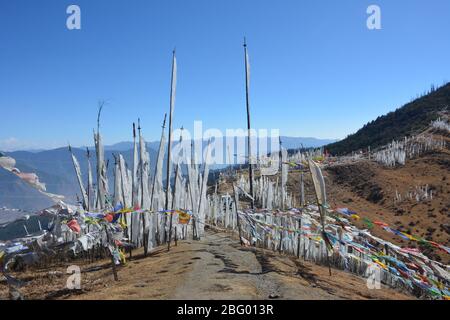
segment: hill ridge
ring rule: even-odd
[[[365,125],[355,133],[348,136],[344,139],[340,141],[326,145],[324,148],[334,155],[342,155],[370,147],[372,149],[387,144],[393,140],[421,132],[427,128],[431,122],[439,117],[439,113],[443,110],[448,110],[450,103],[450,82],[436,89],[433,88],[429,93],[410,102],[397,109],[379,117]]]

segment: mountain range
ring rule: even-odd
[[[45,183],[47,192],[65,196],[65,202],[75,203],[80,192],[68,148],[57,148],[57,149],[38,151],[23,151],[5,152],[4,154],[15,159],[17,168],[22,172],[36,173],[40,181]],[[48,207],[52,204],[52,200],[20,179],[14,174],[0,167],[0,207],[25,210],[29,211],[38,210]],[[125,141],[113,145],[105,146],[105,159],[108,165],[109,190],[113,190],[113,174],[114,154],[122,154],[127,164],[131,167],[132,161],[132,153],[133,143]],[[335,140],[324,139],[293,137],[281,137],[282,145],[288,149],[303,147],[319,147]],[[72,147],[72,151],[80,163],[83,181],[87,182],[87,169],[86,148],[76,148]],[[146,143],[150,157],[151,173],[153,173],[160,141]],[[92,167],[95,168],[95,153],[93,147],[89,147]],[[211,169],[223,168],[226,164],[215,164]],[[206,146],[207,142],[203,140],[203,145]],[[227,150],[223,150],[225,155]]]
[[[338,141],[335,139],[320,139],[312,137],[296,137],[280,136],[281,142],[283,146],[287,149],[291,149],[301,147],[302,145],[308,148],[311,147],[313,148],[318,147]],[[133,142],[129,141],[123,141],[112,145],[104,146],[105,150],[116,151],[127,151],[133,149]],[[158,150],[159,145],[159,141],[155,141],[151,142],[147,142],[147,149]],[[223,137],[225,143],[227,137]],[[204,140],[204,144],[206,145],[206,140]]]

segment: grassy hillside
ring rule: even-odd
[[[450,83],[447,84],[437,89],[433,89],[427,94],[413,101],[394,111],[379,117],[375,120],[368,123],[355,133],[338,142],[330,144],[325,147],[331,154],[340,155],[367,148],[369,146],[373,149],[390,142],[394,139],[398,139],[424,130],[430,123],[430,122],[438,117],[438,112],[450,107]]]

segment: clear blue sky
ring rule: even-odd
[[[393,110],[430,87],[432,83],[439,85],[450,78],[450,0],[371,0],[312,1],[214,0],[167,0],[161,1],[125,0],[0,0],[0,148],[32,148],[61,146],[69,141],[74,145],[92,145],[92,129],[95,125],[98,99],[109,100],[103,115],[102,130],[106,144],[130,139],[130,123],[138,117],[142,119],[146,140],[157,140],[160,134],[160,123],[169,106],[171,51],[176,45],[178,62],[178,83],[174,127],[184,126],[191,130],[194,120],[203,120],[205,127],[224,128],[246,128],[242,40],[245,34],[248,40],[251,69],[251,106],[254,128],[279,128],[282,135],[328,138],[343,138],[377,116]],[[371,3],[381,6],[382,30],[369,31],[366,26],[366,9]],[[81,7],[82,30],[70,31],[66,27],[66,7],[74,3]]]

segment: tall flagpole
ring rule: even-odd
[[[245,62],[245,66],[246,88],[246,103],[247,115],[248,141],[247,139],[248,145],[248,154],[249,174],[250,190],[250,194],[253,198],[251,200],[251,208],[254,209],[254,204],[253,181],[253,170],[251,161],[251,134],[250,136],[251,130],[250,114],[249,97],[249,66],[248,59],[247,46],[245,36],[244,39],[244,44]]]
[[[87,203],[88,201],[86,192],[83,185],[80,168],[78,161],[72,151],[70,144],[69,144],[68,148],[72,158],[72,162],[74,167],[78,182],[82,198],[82,205],[84,210],[88,209],[87,208]]]
[[[140,120],[138,117],[138,128],[139,140],[140,160],[139,164],[140,170],[141,194],[141,200],[140,205],[141,209],[144,209],[144,178],[149,178],[144,176],[144,161],[143,157],[144,155],[142,150],[146,147],[141,144],[145,141],[143,141],[141,131]],[[142,229],[144,252],[144,256],[147,256],[148,252],[148,247],[146,231],[146,212],[144,212],[141,217],[142,225]]]
[[[172,126],[173,110],[175,101],[176,83],[176,68],[177,70],[176,62],[175,49],[173,50],[172,71],[171,82],[170,103],[169,124],[168,147],[168,152],[166,174],[166,191],[165,206],[165,210],[168,210],[169,204],[169,198],[170,176],[170,169],[171,153],[172,131]]]
[[[158,166],[161,152],[164,153],[164,145],[162,148],[162,144],[165,144],[164,139],[164,134],[167,114],[165,112],[164,116],[164,120],[163,120],[161,136],[160,141],[160,145],[158,151],[158,155],[156,161],[153,179],[151,196],[150,209],[153,210],[153,203],[155,190],[157,175],[158,177]],[[163,162],[163,158],[162,161],[160,162]]]
[[[143,171],[144,163],[142,157],[141,151],[143,147],[142,145],[140,120],[138,117],[138,126],[139,144],[140,155],[139,165],[140,169],[141,195],[140,208],[143,209],[144,209],[144,169]]]
[[[178,158],[177,165],[175,171],[175,178],[174,189],[172,199],[172,204],[171,206],[173,210],[175,205],[176,192],[180,192],[177,188],[177,183],[179,171],[179,160]],[[171,214],[170,217],[169,233],[168,242],[168,251],[170,251],[171,240],[172,236],[173,220],[173,214]],[[179,144],[183,151],[182,142],[183,127],[182,126],[181,129]],[[175,243],[176,241],[176,235],[175,236]],[[183,152],[183,157],[184,155],[184,150]],[[176,229],[175,232],[176,233]]]
[[[137,170],[138,164],[137,162],[138,160],[136,140],[136,127],[134,121],[133,123],[133,157],[132,178],[132,204],[133,208],[136,208],[139,204],[138,205],[137,190]]]
[[[133,121],[133,157],[132,178],[132,189],[131,193],[132,197],[132,208],[136,208],[137,201],[136,199],[136,195],[137,193],[135,192],[137,180],[136,173],[136,165],[137,167],[136,158],[137,156],[136,151],[137,153],[136,146],[136,135],[135,124]],[[133,242],[133,214],[130,214],[130,234],[131,242]],[[130,257],[131,255],[131,250],[130,252]]]
[[[88,187],[87,194],[88,200],[87,209],[88,211],[91,210],[91,198],[93,195],[91,194],[92,190],[92,177],[90,159],[90,154],[89,149],[90,148],[86,147],[87,154],[88,170],[88,176],[87,189]]]

